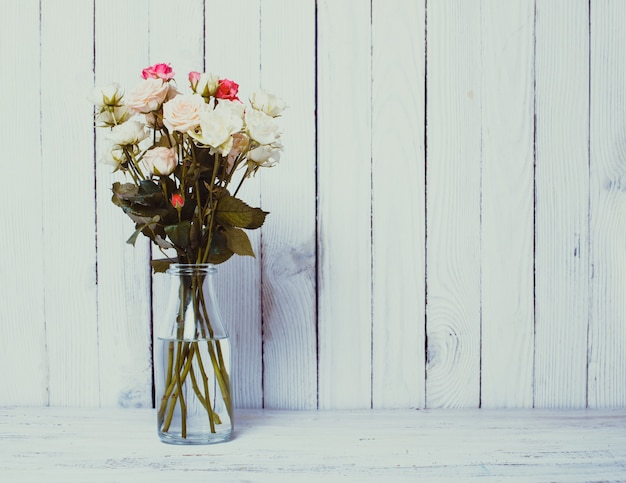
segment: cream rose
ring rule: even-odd
[[[200,113],[209,109],[209,107],[206,103],[201,95],[197,94],[179,95],[168,101],[163,106],[163,124],[171,131],[185,132],[195,129],[200,123]]]
[[[145,125],[137,121],[129,121],[112,128],[110,132],[105,137],[107,141],[116,146],[136,145],[148,137],[148,133],[145,129]]]
[[[177,163],[176,150],[173,148],[169,148],[161,146],[148,150],[143,156],[142,161],[150,173],[154,175],[165,176],[169,175],[175,170]]]
[[[131,111],[139,113],[149,113],[158,110],[168,94],[169,87],[169,83],[159,78],[149,78],[140,82],[137,86],[127,97],[126,104]]]
[[[206,111],[200,113],[200,127],[194,131],[189,131],[188,134],[202,144],[210,146],[218,151],[221,155],[228,155],[233,143],[232,135],[240,131],[243,126],[243,120],[242,116],[243,110],[241,103],[234,101],[221,101],[214,109]]]
[[[246,111],[245,117],[246,129],[251,138],[262,145],[268,145],[277,141],[280,136],[280,131],[279,127],[272,117],[265,113],[255,109]]]
[[[272,117],[277,117],[282,113],[287,106],[283,100],[276,96],[261,90],[253,93],[249,99],[252,107],[263,112]]]

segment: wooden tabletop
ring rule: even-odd
[[[197,446],[178,446],[161,443],[157,437],[154,410],[144,409],[0,408],[0,480],[7,483],[20,482],[249,482],[352,481],[356,482],[453,481],[564,481],[626,481],[626,410],[443,410],[324,411],[239,410],[236,414],[236,437],[228,443]]]

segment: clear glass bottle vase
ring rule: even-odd
[[[167,307],[156,330],[155,345],[155,399],[159,437],[163,442],[177,444],[205,444],[221,442],[231,439],[233,432],[233,415],[230,385],[230,342],[221,316],[214,289],[214,279],[217,269],[211,264],[172,264],[168,270],[170,285],[170,295]]]

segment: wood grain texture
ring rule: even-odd
[[[626,405],[626,323],[626,230],[626,198],[624,194],[626,179],[626,115],[622,107],[625,103],[626,72],[624,68],[626,56],[626,33],[623,28],[623,20],[626,16],[626,3],[615,1],[600,1],[591,3],[590,72],[590,170],[591,298],[591,313],[588,348],[588,404],[592,407]]]
[[[149,246],[148,239],[140,237],[134,247],[125,242],[135,229],[132,221],[111,202],[111,183],[116,180],[124,181],[122,175],[112,174],[110,166],[98,163],[96,169],[98,304],[98,333],[100,384],[100,402],[101,406],[148,407],[152,406],[152,386],[150,326],[151,322]],[[105,1],[95,0],[95,84],[100,87],[116,81],[129,92],[141,81],[141,69],[149,65],[149,1],[125,2],[121,0]],[[100,158],[104,146],[103,131],[98,129],[96,157]]]
[[[371,407],[371,309],[371,182],[371,25],[370,2],[363,0],[348,2],[318,1],[318,111],[317,124],[318,146],[318,310],[319,404],[320,408]]]
[[[270,213],[262,230],[261,251],[262,255],[263,315],[263,366],[264,408],[312,409],[317,407],[316,281],[316,214],[315,191],[316,182],[315,135],[315,6],[313,2],[286,0],[263,0],[261,12],[261,87],[283,98],[289,106],[279,121],[284,129],[282,137],[284,148],[280,164],[276,167],[259,173],[262,189],[262,208]],[[289,68],[284,68],[288,58]]]
[[[163,444],[157,439],[153,411],[142,409],[112,410],[64,410],[60,408],[32,409],[5,409],[0,414],[0,470],[7,481],[40,481],[41,475],[50,483],[74,481],[105,482],[151,481],[222,482],[316,482],[321,480],[357,482],[448,482],[452,481],[489,482],[560,482],[623,481],[626,476],[626,412],[605,410],[587,411],[496,410],[360,411],[237,411],[236,437],[228,444],[189,447]]]
[[[589,65],[588,1],[537,1],[535,78],[536,92],[536,232],[535,266],[536,296],[534,405],[540,407],[586,407],[586,368],[587,327],[589,314],[589,181],[588,173]]]
[[[481,227],[482,289],[482,343],[481,402],[484,407],[532,406],[533,385],[533,245],[534,237],[533,214],[534,207],[533,138],[533,82],[534,0],[518,0],[504,3],[492,0],[481,2],[482,88],[482,223]]]
[[[44,266],[46,325],[49,380],[49,404],[69,406],[98,406],[100,401],[99,384],[98,341],[96,282],[96,256],[93,145],[94,147],[93,107],[87,98],[93,84],[93,3],[85,2],[73,9],[74,28],[68,29],[58,13],[64,1],[41,2],[41,78],[47,80],[41,84],[41,130],[43,169],[42,195],[45,201],[43,205]]]
[[[3,3],[3,12],[0,18],[0,59],[4,67],[0,71],[0,81],[9,95],[0,96],[0,111],[7,114],[0,119],[0,136],[4,150],[2,163],[4,180],[3,195],[12,207],[3,209],[3,233],[8,244],[0,253],[0,286],[3,292],[0,313],[2,332],[0,339],[0,364],[7,370],[0,371],[0,401],[4,404],[26,404],[43,405],[48,403],[48,363],[46,351],[46,331],[44,297],[43,258],[42,207],[44,202],[41,189],[43,165],[39,132],[41,127],[40,117],[41,101],[38,83],[40,77],[39,4],[37,0],[15,0]]]
[[[249,203],[271,212],[263,229],[249,232],[257,257],[236,258],[219,267],[216,288],[232,338],[234,401],[239,408],[301,409],[419,407],[626,407],[626,228],[625,184],[626,156],[625,86],[626,6],[621,0],[554,0],[384,1],[190,0],[175,6],[163,0],[97,0],[76,6],[70,0],[6,0],[0,20],[0,78],[6,94],[0,101],[5,176],[3,225],[8,243],[0,253],[2,284],[0,366],[0,404],[147,407],[152,406],[151,323],[161,311],[164,283],[150,274],[148,239],[126,245],[134,224],[110,201],[112,181],[124,179],[97,161],[103,152],[103,130],[93,137],[88,91],[116,80],[129,91],[140,81],[140,69],[156,62],[171,62],[183,91],[189,70],[204,70],[239,82],[242,99],[261,86],[286,99],[283,163],[249,181],[240,194]]]
[[[408,0],[394,3],[379,1],[372,2],[372,281],[373,313],[372,344],[372,403],[375,408],[398,407],[424,407],[424,351],[425,277],[424,243],[425,229],[425,188],[424,183],[425,161],[424,131],[425,85],[425,2]],[[400,63],[397,52],[402,52]]]
[[[204,0],[186,0],[184,8],[171,9],[171,3],[167,0],[150,0],[149,43],[150,59],[147,65],[152,65],[156,63],[170,63],[175,73],[176,86],[181,93],[187,94],[191,93],[188,78],[189,71],[204,72]],[[153,356],[157,361],[159,356],[157,340],[158,334],[168,331],[164,327],[171,327],[172,322],[165,317],[171,289],[171,279],[168,274],[158,273],[151,276],[152,303],[152,311],[151,320],[152,326]],[[166,258],[164,254],[152,243],[151,252],[152,259],[159,259]],[[170,31],[172,25],[184,26],[187,28],[177,30],[176,41],[172,42],[172,36],[163,34]],[[175,258],[176,254],[175,250],[170,250],[167,256]],[[161,13],[168,12],[167,16]]]
[[[225,321],[231,337],[233,361],[232,372],[233,401],[236,407],[259,408],[263,406],[262,321],[261,299],[262,295],[261,276],[262,269],[261,260],[260,229],[248,232],[257,258],[243,257],[234,257],[218,267],[219,273],[216,282],[218,297],[221,301]],[[260,86],[260,0],[238,0],[229,2],[205,2],[205,71],[233,80],[239,84],[239,92],[243,100]],[[259,176],[267,173],[262,174],[247,181],[240,193],[242,199],[251,206],[261,206],[261,201]]]
[[[469,39],[481,39],[480,1],[457,1],[453,2],[433,2],[428,9],[428,76],[427,191],[428,195],[427,276],[428,297],[427,314],[428,357],[426,394],[428,407],[478,407],[480,394],[481,252],[481,109],[483,95],[481,88],[481,44]]]

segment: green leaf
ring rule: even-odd
[[[178,248],[185,250],[190,247],[190,237],[191,221],[185,220],[175,225],[169,225],[165,226],[165,231],[168,236],[174,245]]]
[[[139,234],[146,228],[156,224],[160,221],[160,217],[158,215],[142,224],[140,223],[136,224],[136,229],[129,239],[127,241],[128,244],[135,245],[137,239]]]
[[[131,183],[126,183],[122,184],[118,182],[114,182],[112,186],[113,197],[112,198],[112,202],[118,206],[122,206],[123,203],[132,199],[137,196],[138,192],[138,187]]]
[[[117,182],[113,184],[112,191],[113,191],[112,202],[123,210],[127,214],[142,217],[152,218],[158,215],[162,218],[166,216],[168,211],[163,194],[159,186],[150,181],[141,181],[139,186],[129,183],[121,184]]]
[[[223,226],[253,229],[259,228],[263,225],[265,218],[268,213],[258,208],[252,208],[240,199],[228,195],[219,199],[215,214],[216,221]]]
[[[151,260],[151,264],[154,273],[165,273],[172,263],[176,263],[174,261],[167,259],[159,259],[157,260]]]
[[[248,236],[242,229],[236,228],[228,228],[223,232],[226,238],[227,246],[231,251],[238,255],[255,257],[253,249]]]
[[[208,263],[219,264],[224,262],[231,258],[235,254],[228,246],[228,242],[226,237],[222,231],[216,231],[212,234],[212,238],[210,243],[209,258]]]

